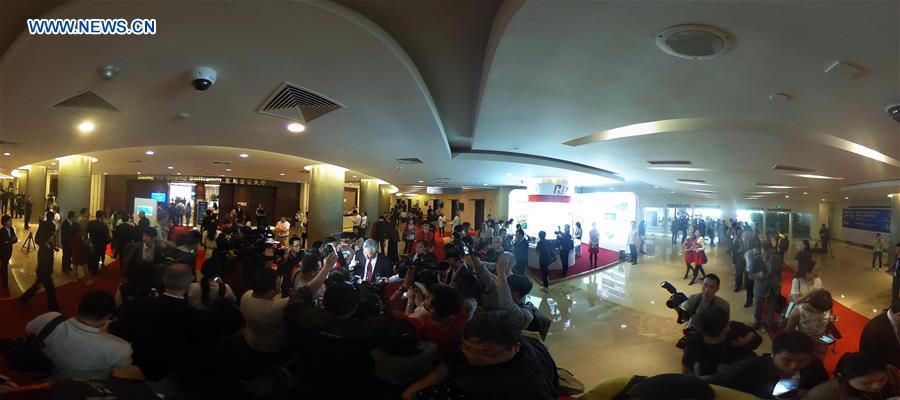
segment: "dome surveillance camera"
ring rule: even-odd
[[[885,112],[890,118],[896,122],[900,123],[900,103],[893,103],[885,106]]]
[[[192,76],[192,86],[199,91],[205,91],[212,87],[216,80],[217,75],[215,70],[209,67],[203,66],[194,69]]]

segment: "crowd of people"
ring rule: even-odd
[[[158,210],[155,222],[141,214],[115,213],[109,227],[105,213],[70,212],[60,222],[52,210],[43,217],[35,236],[38,252],[37,282],[20,299],[25,303],[44,286],[51,310],[30,322],[25,331],[36,336],[47,330],[44,353],[53,361],[55,380],[139,377],[150,391],[174,399],[232,398],[503,399],[551,399],[566,393],[567,385],[543,342],[551,321],[527,300],[534,284],[525,275],[529,238],[512,220],[488,218],[477,232],[456,215],[448,222],[436,210],[393,209],[369,225],[367,214],[352,213],[353,230],[306,243],[308,213],[296,212],[294,228],[282,217],[271,230],[261,205],[253,220],[239,209],[220,216],[209,210],[196,229],[176,235],[167,209]],[[608,381],[584,395],[585,399],[664,399],[675,393],[690,393],[681,398],[741,398],[745,394],[763,398],[866,399],[900,395],[896,368],[900,363],[900,341],[895,333],[900,320],[900,300],[865,328],[858,353],[846,353],[838,364],[835,380],[830,380],[821,360],[840,335],[836,328],[831,294],[825,289],[807,240],[796,254],[797,272],[791,283],[790,298],[780,302],[781,268],[790,245],[784,232],[763,236],[732,219],[723,223],[719,243],[726,249],[735,272],[734,291],[747,290],[746,308],[755,305],[753,325],[730,320],[730,304],[716,295],[722,282],[718,275],[705,273],[707,240],[701,227],[682,240],[687,270],[683,278],[702,283],[702,290],[679,305],[688,325],[678,347],[682,348],[682,374]],[[83,271],[87,281],[103,267],[106,245],[110,243],[124,278],[115,293],[88,291],[82,298],[75,316],[68,318],[59,313],[52,282],[53,252],[62,248],[64,271]],[[536,242],[546,289],[546,258],[568,257],[585,233],[580,223],[557,230],[554,245],[540,231]],[[762,328],[773,336],[771,352],[759,355]],[[587,234],[591,256],[600,237],[594,224]],[[3,216],[0,240],[11,235],[10,217]],[[635,223],[629,239],[637,243],[644,235]],[[196,252],[206,249],[198,277]],[[900,269],[900,243],[892,269]],[[636,263],[637,246],[630,249]]]

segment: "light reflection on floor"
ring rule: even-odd
[[[679,372],[681,352],[673,346],[681,335],[682,327],[675,322],[676,315],[664,305],[670,294],[660,287],[660,283],[667,280],[688,295],[699,292],[700,285],[688,286],[688,281],[683,279],[685,268],[679,246],[673,250],[669,235],[651,234],[648,238],[656,241],[656,255],[641,255],[638,266],[624,263],[600,272],[551,285],[550,293],[544,294],[535,289],[530,301],[554,321],[547,339],[547,344],[559,366],[569,369],[589,387],[607,378],[635,374],[650,375],[667,372]],[[887,273],[870,271],[871,250],[840,243],[833,243],[833,254],[814,257],[820,267],[825,288],[831,291],[837,301],[866,316],[874,316],[888,304],[891,279]],[[734,272],[726,249],[716,246],[708,250],[709,264],[705,266],[706,272],[718,274],[723,283],[718,295],[731,303],[731,319],[752,324],[752,308],[743,308],[745,292],[734,293]],[[787,257],[788,264],[795,265],[793,248]],[[769,351],[770,345],[767,339],[760,348]],[[801,240],[794,240],[792,246],[800,244]]]

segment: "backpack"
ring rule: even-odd
[[[522,308],[530,312],[534,316],[528,327],[525,328],[526,331],[536,332],[540,334],[542,340],[545,340],[550,326],[552,322],[549,318],[544,315],[530,302],[525,302]]]
[[[24,337],[0,341],[0,354],[6,361],[10,368],[17,371],[32,372],[36,372],[46,377],[52,374],[54,366],[51,360],[44,354],[42,350],[45,346],[44,341],[58,325],[66,321],[69,318],[63,315],[59,315],[46,324],[41,330],[37,336],[29,335]]]

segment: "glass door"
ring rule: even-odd
[[[790,210],[778,209],[770,209],[766,211],[765,220],[765,232],[775,234],[782,232],[788,233],[790,230]]]
[[[792,213],[792,238],[801,239],[809,239],[812,228],[812,213]]]
[[[764,215],[762,210],[744,209],[739,209],[736,214],[739,222],[749,225],[753,230],[758,230],[763,233],[763,219]]]

